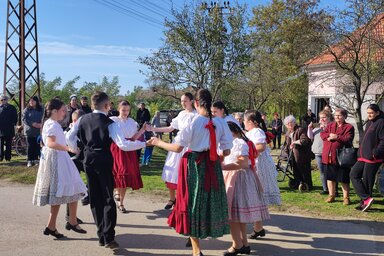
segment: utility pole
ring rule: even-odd
[[[19,111],[19,124],[21,124],[21,114],[26,105],[27,101],[32,97],[36,95],[40,96],[39,62],[38,53],[37,27],[36,12],[36,0],[29,0],[27,5],[25,0],[7,0],[7,14],[6,33],[5,50],[4,75],[3,94],[9,96],[12,101],[16,103]],[[26,85],[32,85],[33,91],[29,93],[26,90]]]
[[[224,39],[222,33],[226,33],[227,31],[224,24],[223,16],[226,14],[231,14],[233,9],[230,6],[230,2],[225,0],[221,6],[219,2],[210,2],[210,6],[207,2],[203,2],[201,6],[205,10],[212,16],[215,21],[216,18],[216,23],[219,29],[220,34],[220,38],[218,39],[217,48],[215,52],[216,53],[212,60],[213,66],[213,74],[212,78],[214,91],[213,92],[213,99],[221,99],[221,95],[220,90],[222,86],[222,78],[224,62],[225,58],[224,54],[224,45],[223,41]]]

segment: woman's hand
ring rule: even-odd
[[[161,140],[159,138],[155,137],[151,137],[151,139],[150,139],[145,143],[149,146],[158,146]]]
[[[81,152],[80,151],[78,148],[74,149],[73,149],[69,147],[68,146],[68,150],[67,151],[72,153],[76,155]]]

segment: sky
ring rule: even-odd
[[[163,29],[162,22],[165,17],[171,17],[170,11],[172,7],[180,8],[184,5],[184,0],[127,0],[36,0],[39,53],[40,73],[45,73],[46,80],[52,80],[57,77],[61,77],[64,83],[80,75],[80,81],[75,85],[80,86],[85,82],[100,82],[103,76],[111,77],[118,76],[120,81],[122,95],[133,90],[134,86],[141,86],[146,87],[145,77],[139,70],[145,70],[145,66],[141,65],[137,59],[148,55],[163,45]],[[3,67],[5,51],[6,27],[6,14],[7,0],[0,0],[0,61]],[[321,0],[321,5],[325,7],[343,7],[343,0]],[[267,4],[271,0],[237,0],[241,4],[246,3],[250,8],[260,4]],[[25,0],[27,7],[31,4],[32,0]],[[15,4],[19,0],[10,0]],[[194,0],[199,3],[203,1]]]

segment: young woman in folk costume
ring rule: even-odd
[[[76,215],[77,211],[77,201],[87,195],[87,189],[81,178],[77,169],[74,163],[67,152],[77,153],[77,149],[69,148],[66,144],[65,136],[61,126],[58,122],[64,119],[66,112],[66,108],[63,102],[57,99],[52,99],[45,105],[44,119],[42,133],[42,138],[44,145],[42,149],[41,157],[33,197],[33,204],[39,206],[50,205],[50,214],[47,226],[42,234],[47,235],[51,235],[58,239],[65,237],[56,230],[56,223],[57,217],[61,204],[69,204],[69,219],[65,226],[66,230],[72,230],[78,233],[87,233],[78,224]]]
[[[169,191],[170,198],[168,202],[165,206],[165,209],[171,209],[174,205],[176,201],[176,197],[175,193],[177,186],[178,175],[178,171],[181,159],[183,155],[187,150],[186,146],[180,153],[176,152],[169,151],[164,165],[162,175],[162,179],[164,180]],[[188,92],[181,95],[181,104],[184,110],[179,113],[177,117],[173,118],[171,123],[169,127],[157,127],[147,126],[147,131],[160,132],[165,133],[169,133],[175,130],[182,130],[190,124],[197,113],[193,105],[193,95]]]
[[[244,126],[247,131],[246,135],[255,145],[258,155],[256,162],[256,171],[261,183],[263,187],[264,195],[265,200],[268,205],[280,205],[281,203],[280,193],[277,181],[277,173],[276,169],[275,164],[271,156],[269,147],[266,146],[266,136],[264,130],[260,128],[266,129],[265,125],[263,121],[259,112],[251,110],[245,112],[244,119]],[[256,221],[254,227],[254,232],[248,237],[251,239],[255,239],[260,236],[261,237],[265,236],[265,231],[263,228],[261,221]]]
[[[232,147],[232,135],[226,122],[221,118],[212,118],[211,109],[212,97],[209,91],[201,88],[197,93],[195,103],[198,114],[189,126],[179,132],[174,143],[170,144],[162,141],[157,138],[152,138],[150,142],[154,145],[169,151],[180,152],[186,147],[189,149],[183,156],[181,160],[178,179],[177,196],[177,202],[171,214],[168,219],[169,226],[174,227],[178,233],[191,237],[193,255],[203,255],[200,250],[199,239],[210,237],[219,237],[229,233],[227,200],[221,166],[217,152],[217,146],[219,144],[224,156],[228,156]]]
[[[115,189],[115,198],[119,203],[118,208],[121,213],[128,213],[124,206],[124,198],[128,187],[132,188],[133,191],[143,187],[136,150],[132,151],[122,151],[115,143],[111,143],[111,149],[112,155],[114,159],[113,170]],[[138,132],[138,123],[129,117],[130,113],[130,105],[128,101],[121,101],[118,106],[119,116],[114,116],[110,117],[118,126],[123,133],[126,139],[136,141],[145,131],[145,124]]]
[[[254,223],[257,221],[265,220],[270,218],[265,200],[262,191],[262,187],[255,170],[255,161],[257,152],[253,142],[248,139],[238,125],[232,122],[228,122],[228,124],[233,136],[233,146],[230,155],[225,158],[222,166],[227,195],[230,225],[232,240],[232,245],[224,254],[224,256],[229,256],[241,254],[250,254],[251,249],[248,243],[246,232],[246,223]]]

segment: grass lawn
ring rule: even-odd
[[[318,170],[312,172],[313,177],[314,191],[303,193],[289,189],[287,181],[279,183],[281,192],[282,202],[282,206],[274,206],[270,208],[275,212],[284,212],[331,219],[363,219],[384,222],[384,200],[383,196],[377,193],[374,196],[376,200],[369,212],[365,213],[358,211],[354,209],[359,200],[352,189],[351,196],[352,205],[347,206],[343,206],[342,201],[342,196],[338,197],[335,203],[329,204],[325,203],[326,195],[320,195],[321,185]],[[168,192],[161,178],[162,169],[167,152],[155,147],[152,159],[149,166],[145,166],[141,167],[142,178],[144,183],[144,188],[138,192],[133,193],[147,193],[159,195],[167,197]],[[11,162],[7,163],[3,162],[0,163],[0,178],[22,183],[31,184],[35,182],[37,167],[27,168],[25,160],[19,157],[14,157]],[[273,154],[278,154],[278,151],[274,149]],[[341,186],[338,193],[342,195]]]

